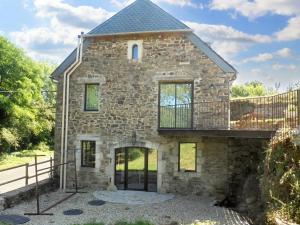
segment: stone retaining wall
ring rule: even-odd
[[[35,192],[36,194],[35,188],[35,184],[32,184],[25,187],[9,192],[0,195],[0,211],[2,211],[8,208],[10,208],[14,206],[23,201],[27,201],[32,199],[35,198]],[[40,194],[42,194],[50,192],[55,190],[58,188],[57,183],[58,182],[54,182],[51,180],[46,180],[39,182],[39,186]]]

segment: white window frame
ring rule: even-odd
[[[142,61],[143,47],[143,40],[131,40],[129,41],[128,42],[128,51],[127,56],[128,54],[128,60],[133,61],[137,61],[137,60],[133,59],[133,46],[136,45],[138,46],[138,57],[138,62],[141,62]]]

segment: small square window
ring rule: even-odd
[[[85,97],[84,110],[87,111],[98,111],[99,109],[99,84],[86,84],[85,89]]]
[[[197,162],[196,164],[197,151],[197,147],[196,143],[179,143],[179,171],[192,172],[196,172],[196,168]]]
[[[95,160],[96,142],[94,141],[82,141],[81,150],[81,166],[84,167],[90,167],[95,168]]]

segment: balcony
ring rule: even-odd
[[[243,135],[242,132],[246,135],[269,136],[280,129],[295,129],[299,127],[300,123],[300,90],[296,90],[285,93],[272,96],[249,98],[233,99],[229,101],[208,102],[204,101],[191,104],[183,104],[163,106],[159,106],[159,125],[158,130],[160,133],[186,131],[197,131],[203,135],[211,133],[214,134],[223,134],[235,136]]]

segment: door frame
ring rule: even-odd
[[[117,173],[116,167],[117,157],[116,150],[121,149],[123,149],[125,154],[124,160],[124,190],[146,191],[148,192],[148,183],[149,176],[148,178],[149,172],[149,167],[148,163],[149,155],[149,150],[151,149],[144,147],[140,147],[130,146],[132,147],[128,147],[116,148],[115,151],[114,156],[115,160],[114,167],[114,182],[116,186],[116,171]],[[139,148],[144,150],[144,189],[136,189],[128,188],[128,152],[130,148]],[[158,158],[157,156],[157,161],[156,163],[157,167],[156,172],[156,176],[158,173]],[[158,154],[158,150],[155,150],[157,153]],[[156,187],[157,185],[157,179],[156,181]]]

